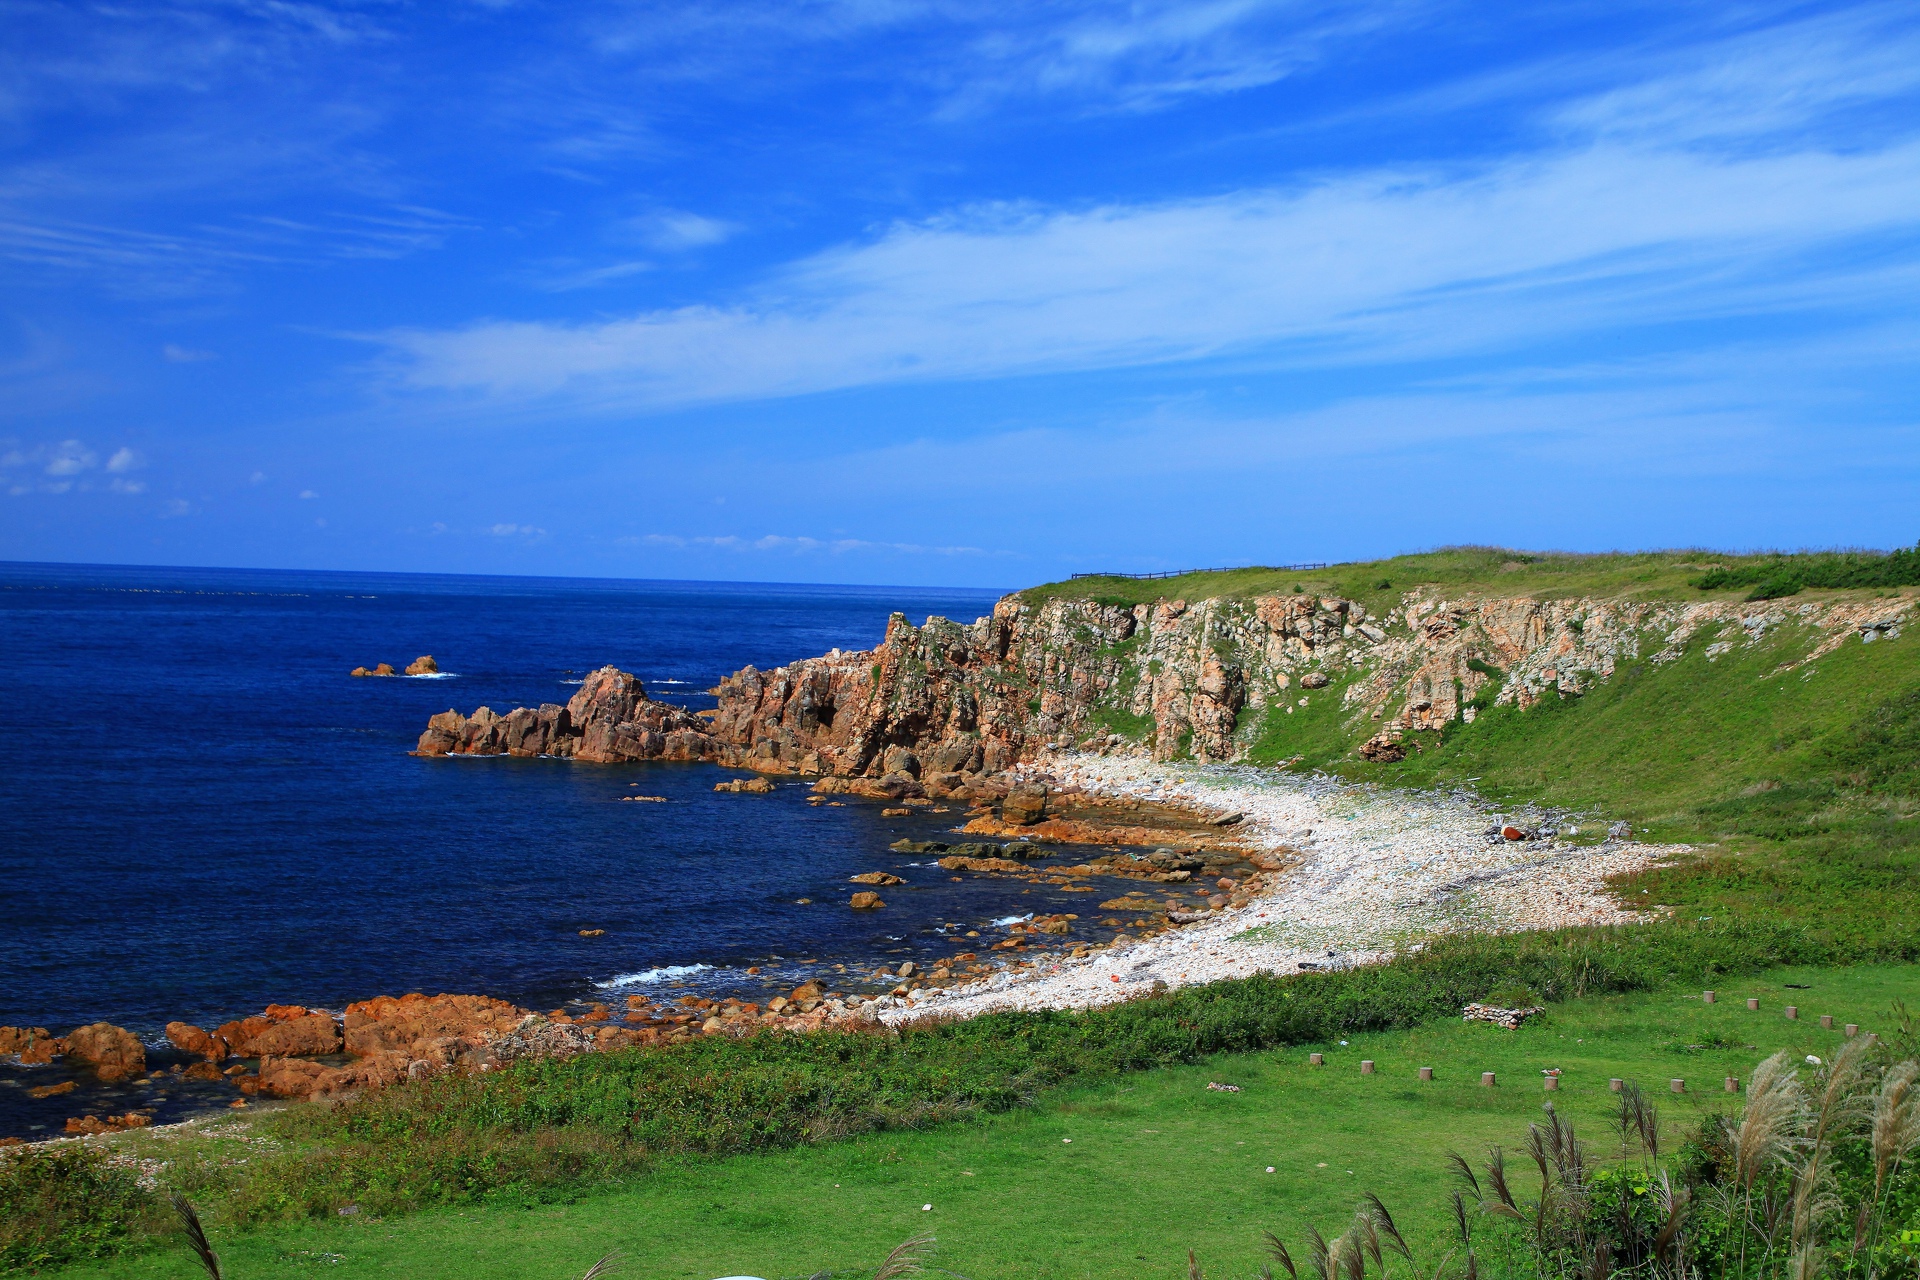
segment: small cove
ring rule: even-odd
[[[707,707],[704,691],[729,671],[877,642],[892,609],[970,619],[991,610],[993,592],[472,578],[446,576],[0,565],[0,629],[8,656],[0,867],[0,1023],[66,1030],[99,1019],[127,1027],[157,1048],[169,1019],[212,1025],[282,1001],[332,1009],[379,993],[473,991],[544,1009],[635,994],[764,997],[813,975],[862,991],[876,966],[977,950],[1006,935],[987,922],[1034,913],[1079,913],[1074,942],[1109,936],[1097,904],[1131,886],[1102,877],[1094,894],[1015,877],[947,874],[932,856],[891,851],[896,840],[954,839],[961,811],[885,816],[875,801],[810,804],[805,782],[785,779],[771,796],[715,794],[732,770],[681,764],[584,765],[558,760],[413,758],[407,751],[432,712],[564,701],[583,671],[608,661],[641,675],[655,695]],[[26,1088],[67,1079],[61,1068],[0,1067],[0,1135],[43,1136],[71,1114],[155,1102],[157,1123],[225,1103],[232,1094],[184,1081],[104,1089],[81,1075],[73,1093],[31,1100]],[[848,877],[873,870],[902,876],[879,911],[850,911]],[[406,662],[434,653],[442,679],[353,679],[353,666]],[[1091,852],[1060,847],[1031,866],[1038,877]],[[672,969],[650,984],[618,977]],[[665,803],[623,803],[627,795],[665,796]]]

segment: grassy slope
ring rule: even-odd
[[[1295,590],[1361,600],[1382,614],[1408,589],[1429,584],[1447,592],[1554,598],[1585,596],[1642,599],[1743,599],[1749,588],[1742,586],[1704,593],[1690,585],[1713,565],[1730,568],[1779,562],[1776,556],[1734,555],[1698,550],[1598,554],[1534,553],[1487,547],[1455,547],[1380,560],[1334,565],[1322,570],[1293,571],[1260,567],[1184,575],[1170,579],[1082,578],[1037,586],[1020,593],[1031,603],[1053,598],[1092,599],[1127,605],[1175,598],[1195,599],[1289,593]],[[1808,591],[1808,600],[1863,593]]]
[[[1783,627],[1762,643],[1707,660],[1703,635],[1683,660],[1663,666],[1631,662],[1583,697],[1547,702],[1528,711],[1490,707],[1473,724],[1455,723],[1443,736],[1409,735],[1414,750],[1404,762],[1374,766],[1353,753],[1372,725],[1353,726],[1339,701],[1343,680],[1290,712],[1273,708],[1255,729],[1251,758],[1396,786],[1471,785],[1491,799],[1566,807],[1603,819],[1627,818],[1643,833],[1710,847],[1705,863],[1648,880],[1662,900],[1705,911],[1794,916],[1834,927],[1912,926],[1920,910],[1920,714],[1920,636],[1865,645],[1852,641],[1808,668],[1777,677],[1778,666],[1807,652],[1810,640]],[[1410,587],[1542,598],[1577,596],[1685,599],[1742,598],[1746,588],[1704,593],[1690,585],[1706,566],[1772,563],[1774,558],[1679,552],[1586,556],[1530,555],[1487,548],[1459,548],[1304,573],[1252,569],[1163,580],[1084,579],[1034,588],[1029,597],[1078,596],[1127,601],[1305,591],[1356,596],[1383,613]],[[1871,598],[1891,592],[1809,592],[1803,598]]]
[[[1524,712],[1493,709],[1396,765],[1370,766],[1350,755],[1356,739],[1339,714],[1336,687],[1267,726],[1256,756],[1334,769],[1383,784],[1421,786],[1472,780],[1485,793],[1628,817],[1664,836],[1715,842],[1708,859],[1646,879],[1654,900],[1681,905],[1683,918],[1793,919],[1825,942],[1786,954],[1844,956],[1858,937],[1867,954],[1910,955],[1920,909],[1920,838],[1911,819],[1920,779],[1920,637],[1866,646],[1851,642],[1808,677],[1769,678],[1790,638],[1707,662],[1701,652],[1662,668],[1630,667],[1586,696]],[[599,1240],[657,1213],[694,1225],[686,1245],[647,1244],[661,1271],[694,1274],[711,1259],[756,1256],[705,1247],[777,1240],[783,1250],[760,1264],[770,1276],[869,1261],[918,1224],[880,1191],[911,1185],[910,1200],[948,1195],[947,1184],[902,1183],[905,1172],[855,1174],[891,1149],[931,1179],[944,1152],[974,1152],[979,1163],[1005,1162],[1002,1180],[1035,1206],[1030,1216],[1009,1218],[1006,1200],[989,1198],[971,1230],[1000,1250],[955,1268],[978,1276],[1048,1274],[1007,1259],[1043,1256],[1054,1242],[1153,1260],[1205,1239],[1242,1258],[1246,1243],[1179,1229],[1214,1222],[1209,1198],[1235,1197],[1184,1150],[1122,1145],[1093,1182],[1067,1180],[1058,1194],[1022,1174],[1024,1127],[1047,1122],[1019,1113],[922,1134],[888,1133],[839,1146],[752,1155],[647,1177],[642,1189],[567,1210],[540,1208],[501,1218],[469,1240],[457,1215],[444,1210],[380,1225],[402,1251],[382,1258],[437,1257],[436,1239],[477,1253],[478,1274],[565,1274],[576,1259],[521,1271],[504,1260],[515,1248],[542,1250],[591,1215]],[[1505,553],[1456,551],[1342,569],[1308,589],[1363,596],[1384,608],[1418,578],[1507,593],[1682,595],[1696,559],[1675,555],[1508,561]],[[1045,1112],[1134,1094],[1165,1099],[1167,1108],[1229,1105],[1210,1095],[1197,1105],[1186,1094],[1196,1068],[1173,1066],[1107,1084],[1070,1086]],[[1393,1141],[1413,1151],[1464,1138],[1451,1112],[1388,1108]],[[336,1228],[277,1228],[235,1241],[236,1257],[263,1260],[244,1274],[279,1274],[269,1255],[306,1231],[325,1241]],[[1206,594],[1198,584],[1258,592],[1275,588],[1250,570],[1205,584],[1124,583],[1141,598]],[[517,1159],[573,1134],[589,1164],[606,1141],[580,1128],[537,1129],[500,1150]],[[841,1169],[844,1188],[867,1187],[866,1198],[843,1204],[803,1180]],[[1312,1186],[1276,1175],[1275,1187],[1314,1205]],[[1364,1026],[1382,1001],[1370,994],[1348,1002]],[[1370,598],[1365,578],[1394,583]],[[1233,1061],[1236,1071],[1268,1059],[1257,1055]],[[979,1195],[970,1179],[954,1195]]]
[[[1445,1150],[1477,1156],[1490,1141],[1516,1148],[1543,1097],[1540,1070],[1555,1065],[1567,1073],[1555,1101],[1599,1151],[1607,1150],[1608,1076],[1637,1079],[1655,1095],[1675,1136],[1727,1100],[1717,1082],[1778,1048],[1826,1055],[1840,1037],[1817,1026],[1817,1014],[1879,1027],[1892,1000],[1920,1001],[1920,967],[1859,967],[1840,971],[1774,970],[1760,978],[1724,981],[1721,1003],[1705,1007],[1692,989],[1568,1001],[1517,1033],[1455,1022],[1279,1051],[1237,1054],[1051,1093],[1037,1107],[967,1124],[664,1168],[635,1186],[568,1205],[483,1205],[383,1221],[334,1218],[215,1238],[230,1275],[242,1280],[324,1271],[335,1276],[575,1277],[608,1249],[629,1254],[625,1275],[698,1277],[737,1273],[773,1277],[872,1266],[898,1241],[929,1228],[941,1238],[939,1264],[975,1279],[1181,1276],[1189,1246],[1216,1276],[1251,1274],[1260,1230],[1272,1228],[1297,1245],[1309,1220],[1333,1235],[1364,1190],[1380,1192],[1413,1236],[1432,1239],[1442,1228]],[[63,1273],[75,1276],[190,1277],[199,1273],[178,1247]],[[1669,1077],[1685,1077],[1695,1091],[1676,1099],[1664,1091]],[[1238,1095],[1207,1091],[1211,1079],[1242,1085]],[[1480,1088],[1480,1071],[1498,1071],[1500,1088]],[[1806,1011],[1799,1023],[1780,1017],[1788,1001]],[[1305,1065],[1311,1048],[1327,1052],[1324,1069]],[[1747,1013],[1740,997],[1762,996],[1762,1013]],[[1418,1065],[1437,1068],[1433,1084],[1416,1082]],[[1375,1059],[1378,1074],[1358,1075],[1360,1058]]]

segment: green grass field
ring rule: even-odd
[[[1777,671],[1805,647],[1784,629],[1709,663],[1701,648],[1667,666],[1630,663],[1585,694],[1457,723],[1393,765],[1361,762],[1335,695],[1267,725],[1253,756],[1399,787],[1469,785],[1499,803],[1544,802],[1700,846],[1703,856],[1620,886],[1637,900],[1671,906],[1669,922],[1642,930],[1445,942],[1379,971],[1207,988],[1078,1021],[1031,1014],[880,1044],[707,1043],[658,1059],[603,1055],[477,1080],[442,1079],[368,1099],[337,1115],[309,1109],[260,1126],[281,1152],[185,1147],[163,1179],[198,1195],[219,1225],[233,1280],[323,1270],[342,1275],[576,1276],[609,1248],[631,1254],[630,1275],[791,1277],[875,1267],[890,1247],[923,1228],[941,1236],[941,1264],[969,1277],[1176,1276],[1194,1247],[1216,1277],[1252,1274],[1262,1228],[1295,1238],[1305,1218],[1333,1233],[1364,1188],[1379,1191],[1417,1234],[1432,1232],[1445,1201],[1440,1155],[1520,1142],[1541,1101],[1540,1069],[1568,1071],[1559,1104],[1599,1142],[1610,1074],[1660,1089],[1677,1074],[1706,1088],[1661,1104],[1682,1129],[1725,1100],[1716,1083],[1784,1044],[1815,1054],[1835,1038],[1811,1020],[1824,1012],[1873,1027],[1896,998],[1920,1004],[1920,970],[1861,966],[1772,973],[1767,986],[1724,977],[1728,996],[1763,995],[1766,1012],[1751,1016],[1737,999],[1709,1008],[1693,992],[1645,993],[1684,974],[1749,972],[1784,961],[1914,958],[1920,943],[1920,642],[1849,643],[1805,671]],[[1763,561],[1683,552],[1569,558],[1466,548],[1294,576],[1256,569],[1173,581],[1086,580],[1034,590],[1130,599],[1304,589],[1359,597],[1384,608],[1417,582],[1506,594],[1740,598],[1688,586],[1710,566]],[[1555,1002],[1547,1020],[1514,1034],[1432,1019],[1508,980],[1526,980]],[[149,1196],[128,1234],[135,1253],[62,1275],[194,1276],[186,1253],[146,1247],[158,1212]],[[1310,1071],[1302,1040],[1331,1026],[1400,1028],[1357,1035]],[[54,1197],[70,1209],[95,1193],[82,1179]],[[1199,1059],[1216,1047],[1281,1044],[1287,1048]],[[1787,981],[1809,1018],[1786,1023]],[[336,1215],[341,1199],[376,1195],[355,1216]],[[1236,1095],[1205,1090],[1209,1078],[1244,1086]],[[1490,1092],[1476,1082],[1490,1068],[1504,1083]],[[819,1132],[866,1135],[808,1145]],[[387,1204],[420,1208],[378,1221]]]
[[[1170,578],[1087,577],[1036,586],[1019,593],[1033,604],[1049,599],[1092,599],[1126,605],[1178,598],[1190,600],[1304,592],[1360,600],[1379,613],[1395,606],[1404,592],[1418,586],[1434,586],[1447,591],[1552,599],[1585,596],[1638,599],[1742,599],[1749,595],[1751,570],[1833,559],[1828,553],[1782,557],[1770,553],[1735,554],[1698,549],[1590,554],[1518,551],[1494,547],[1450,547],[1380,560],[1331,565],[1324,569],[1298,571],[1261,567],[1190,573]],[[1717,568],[1734,582],[1707,591],[1694,586]],[[1848,592],[1810,590],[1807,598],[1818,599]],[[1875,595],[1882,588],[1853,593]]]
[[[1333,1235],[1364,1191],[1379,1192],[1418,1246],[1441,1235],[1448,1186],[1441,1161],[1450,1148],[1476,1159],[1494,1141],[1515,1149],[1549,1097],[1600,1155],[1612,1148],[1610,1076],[1637,1080],[1658,1102],[1673,1145],[1709,1110],[1732,1104],[1720,1084],[1775,1050],[1830,1055],[1843,1033],[1820,1028],[1818,1015],[1884,1029],[1892,1001],[1920,1002],[1920,966],[1860,966],[1841,970],[1785,969],[1730,983],[1711,1007],[1693,989],[1568,1001],[1516,1032],[1450,1021],[1407,1032],[1350,1035],[1349,1042],[1225,1056],[1045,1094],[1034,1107],[978,1121],[720,1160],[673,1162],[623,1188],[562,1204],[494,1204],[424,1212],[386,1222],[349,1216],[215,1237],[231,1280],[300,1276],[576,1277],[605,1252],[625,1253],[624,1275],[656,1277],[797,1276],[874,1267],[892,1246],[920,1230],[939,1236],[938,1265],[977,1280],[1182,1276],[1191,1247],[1215,1278],[1253,1275],[1263,1228],[1297,1243],[1308,1221]],[[183,1246],[62,1271],[64,1276],[191,1277],[199,1274]],[[1562,1068],[1562,1088],[1547,1095],[1541,1072]],[[1240,1085],[1240,1093],[1208,1091],[1209,1081]],[[1498,1072],[1497,1088],[1479,1085],[1482,1070]],[[1684,1096],[1667,1092],[1673,1077],[1687,1080]],[[1306,1065],[1313,1049],[1327,1054],[1323,1068]],[[1436,1068],[1431,1084],[1416,1080],[1421,1065]],[[1782,1016],[1788,1002],[1800,1006],[1800,1021]],[[1746,1011],[1746,995],[1761,997],[1761,1011]]]

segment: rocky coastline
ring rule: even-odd
[[[107,1080],[194,1080],[230,1086],[236,1109],[261,1101],[338,1098],[448,1071],[490,1071],[519,1059],[671,1045],[701,1036],[870,1029],[1002,1009],[1088,1007],[1223,978],[1380,962],[1414,935],[1464,928],[1500,931],[1639,919],[1615,901],[1604,882],[1685,851],[1612,837],[1595,846],[1570,843],[1579,830],[1553,830],[1539,814],[1493,812],[1472,796],[1421,797],[1266,771],[1064,756],[1048,769],[1016,769],[993,780],[1006,794],[976,806],[947,840],[900,840],[894,851],[931,858],[941,871],[1097,893],[1090,879],[1120,879],[1131,887],[1075,912],[1032,915],[952,938],[952,954],[859,972],[825,973],[762,999],[718,999],[674,990],[539,1012],[485,996],[414,994],[355,1002],[339,1012],[284,1004],[212,1028],[168,1023],[173,1065],[156,1069],[132,1033],[101,1023],[56,1038],[43,1028],[0,1028],[0,1052],[24,1064],[46,1064],[63,1055]],[[65,1135],[86,1137],[146,1126],[150,1118],[139,1111],[71,1117]],[[885,906],[878,898],[899,876],[859,874],[848,907]],[[1040,861],[1071,840],[1089,853],[1077,862]],[[824,778],[813,799],[847,793],[851,780]],[[1093,923],[1118,931],[1105,943],[1085,937]]]
[[[596,763],[648,760],[703,761],[766,773],[841,779],[855,794],[965,799],[1005,796],[1007,771],[1074,754],[1204,763],[1241,761],[1275,720],[1329,698],[1360,759],[1393,760],[1484,705],[1529,707],[1545,698],[1576,697],[1629,661],[1671,662],[1697,644],[1709,657],[1786,632],[1798,634],[1800,651],[1781,671],[1803,668],[1853,638],[1868,644],[1911,623],[1912,600],[1699,602],[1445,596],[1422,588],[1377,618],[1357,600],[1299,594],[1116,606],[1089,600],[1008,596],[971,625],[933,616],[917,627],[896,613],[875,649],[808,658],[768,672],[746,667],[710,690],[718,705],[701,713],[650,699],[639,678],[610,666],[592,673],[566,704],[434,715],[415,747],[419,755],[551,756]]]
[[[1080,911],[1007,920],[983,939],[978,929],[953,939],[949,956],[812,978],[762,999],[716,999],[671,989],[618,1002],[588,1001],[544,1013],[481,995],[414,993],[355,1002],[338,1011],[282,1003],[210,1028],[177,1021],[165,1026],[167,1066],[149,1060],[148,1048],[131,1031],[102,1022],[57,1036],[44,1027],[0,1027],[0,1055],[24,1066],[64,1065],[89,1072],[101,1084],[191,1081],[233,1089],[232,1108],[262,1101],[336,1098],[448,1071],[489,1071],[523,1056],[558,1056],[671,1044],[702,1036],[874,1027],[885,1009],[1050,964],[1055,956],[1084,958],[1102,945],[1085,939]],[[1255,899],[1287,863],[1284,855],[1244,841],[1238,813],[1102,794],[1037,773],[991,779],[949,841],[898,841],[894,852],[930,857],[941,871],[1096,894],[1092,880],[1120,880],[1137,887],[1088,904],[1107,926],[1146,938]],[[87,1137],[149,1126],[154,1108],[136,1107],[121,1114],[82,1114],[68,1118],[63,1135]],[[849,908],[885,908],[879,891],[903,881],[887,872],[854,876]],[[892,804],[890,787],[862,788],[849,779],[823,778],[810,799],[852,794]],[[1097,843],[1089,858],[1060,865],[1059,844]],[[72,1076],[45,1095],[72,1091]]]
[[[285,1004],[212,1028],[170,1023],[171,1067],[153,1071],[137,1036],[102,1022],[55,1036],[45,1028],[0,1028],[0,1054],[28,1066],[64,1059],[108,1083],[175,1076],[228,1086],[248,1098],[332,1098],[445,1071],[487,1071],[520,1058],[669,1044],[702,1035],[865,1027],[1003,1008],[1092,1006],[1194,981],[1377,961],[1421,934],[1616,922],[1637,918],[1607,892],[1606,881],[1684,852],[1620,838],[1581,844],[1526,814],[1496,814],[1474,796],[1415,797],[1267,770],[1236,769],[1266,720],[1332,698],[1361,759],[1392,760],[1478,707],[1577,695],[1628,660],[1672,661],[1697,644],[1715,655],[1793,627],[1803,640],[1783,671],[1811,663],[1849,640],[1898,636],[1912,609],[1910,600],[1677,604],[1610,600],[1450,599],[1416,590],[1379,618],[1357,601],[1300,595],[1124,606],[1009,596],[972,624],[892,617],[881,645],[728,676],[706,713],[651,699],[637,677],[609,666],[590,674],[567,704],[434,715],[415,754],[709,762],[756,773],[715,789],[764,795],[764,776],[810,776],[816,804],[851,797],[901,808],[954,802],[966,808],[952,840],[908,842],[951,875],[1002,877],[1092,894],[1103,876],[1134,886],[1087,908],[1013,920],[995,941],[969,930],[948,957],[810,980],[761,1001],[666,993],[543,1013],[479,995],[387,995],[332,1011]],[[72,1117],[69,1134],[105,1134],[148,1123],[139,1111]],[[892,876],[877,872],[850,889],[849,909],[881,909]],[[1072,864],[1034,865],[1038,845],[1097,848]],[[1106,945],[1076,938],[1083,916],[1119,933]]]

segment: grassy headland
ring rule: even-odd
[[[498,1237],[469,1247],[525,1264],[513,1274],[562,1274],[580,1267],[529,1261],[517,1240],[550,1241],[544,1216],[501,1218],[509,1206],[561,1204],[592,1190],[607,1214],[674,1211],[717,1242],[802,1219],[801,1202],[768,1189],[788,1177],[805,1186],[888,1151],[970,1150],[1008,1196],[1047,1196],[1028,1185],[1045,1167],[1023,1153],[1030,1126],[1123,1090],[1186,1099],[1194,1067],[1217,1057],[1438,1028],[1466,1002],[1516,983],[1558,1002],[1707,985],[1781,965],[1827,966],[1920,960],[1920,638],[1848,644],[1807,667],[1779,670],[1798,639],[1782,628],[1759,643],[1663,664],[1624,662],[1611,679],[1525,710],[1486,704],[1472,721],[1414,737],[1405,760],[1375,765],[1354,754],[1369,728],[1352,724],[1333,695],[1259,725],[1252,758],[1398,786],[1468,785],[1504,803],[1553,805],[1704,846],[1705,857],[1622,885],[1623,892],[1676,908],[1667,922],[1624,929],[1447,939],[1377,970],[1224,983],[1085,1014],[1006,1014],[892,1035],[760,1036],[517,1066],[491,1075],[421,1081],[346,1105],[300,1107],[256,1121],[249,1137],[172,1145],[135,1133],[112,1143],[171,1161],[158,1178],[193,1195],[210,1217],[248,1258],[319,1248],[347,1227],[270,1227],[276,1221],[328,1221],[353,1207],[424,1253],[439,1232],[468,1240],[445,1206],[485,1207]],[[1576,557],[1459,549],[1298,574],[1252,569],[1173,580],[1080,580],[1033,591],[1123,602],[1301,591],[1360,598],[1383,614],[1416,584],[1502,596],[1742,599],[1754,589],[1742,581],[1701,588],[1702,577],[1777,565],[1778,558],[1678,553]],[[15,1159],[0,1182],[0,1258],[14,1266],[49,1265],[153,1238],[154,1194],[77,1165],[65,1174]],[[782,1245],[761,1267],[812,1268],[890,1245],[919,1224],[893,1212],[851,1222],[822,1197],[818,1252]],[[1060,1212],[981,1230],[1010,1259],[1042,1257],[1059,1240],[1098,1240]],[[1421,1151],[1456,1134],[1419,1102],[1387,1124],[1377,1142]],[[1178,1249],[1205,1241],[1175,1228],[1210,1218],[1182,1207],[1154,1237]],[[1116,1195],[1141,1147],[1116,1144],[1104,1177]],[[655,1250],[660,1266],[722,1260],[694,1243]],[[1134,1246],[1137,1213],[1112,1238],[1165,1274],[1164,1257]],[[1307,1184],[1281,1179],[1273,1205],[1319,1203]],[[1805,588],[1874,598],[1892,587]],[[986,1274],[1057,1274],[997,1262]],[[1290,1112],[1300,1146],[1320,1140]],[[394,1223],[406,1211],[435,1211],[411,1227]],[[1228,1063],[1255,1079],[1261,1059]],[[898,1169],[872,1185],[906,1186]]]
[[[1414,587],[1433,587],[1443,592],[1556,599],[1583,597],[1675,600],[1773,598],[1754,589],[1768,583],[1777,594],[1879,591],[1920,586],[1920,550],[1902,550],[1885,555],[1833,552],[1727,554],[1703,549],[1589,554],[1518,551],[1495,547],[1452,547],[1377,560],[1328,565],[1325,569],[1299,570],[1256,566],[1151,579],[1092,575],[1028,588],[1019,594],[1034,604],[1050,599],[1089,599],[1126,606],[1174,598],[1191,600],[1300,592],[1356,599],[1383,613]]]
[[[1653,875],[1630,889],[1699,914],[1794,919],[1837,934],[1908,928],[1920,915],[1920,637],[1872,644],[1848,643],[1813,663],[1782,671],[1811,647],[1806,635],[1791,625],[1712,654],[1705,637],[1674,662],[1630,661],[1580,694],[1549,697],[1527,709],[1493,705],[1501,673],[1495,670],[1471,722],[1455,721],[1439,733],[1407,735],[1407,758],[1386,764],[1363,760],[1355,751],[1376,726],[1355,721],[1338,696],[1355,674],[1347,673],[1306,706],[1270,709],[1254,730],[1249,759],[1397,787],[1467,786],[1498,802],[1551,806],[1586,814],[1595,839],[1609,820],[1625,820],[1653,839],[1695,843],[1708,851],[1699,863]],[[1495,548],[1452,548],[1317,571],[1247,569],[1163,579],[1077,579],[1030,589],[1028,599],[1089,598],[1120,604],[1305,592],[1357,598],[1381,615],[1415,587],[1432,586],[1445,593],[1542,599],[1744,600],[1764,584],[1834,582],[1877,575],[1911,584],[1920,578],[1920,553],[1861,558],[1839,553],[1735,556],[1693,551],[1582,555],[1518,553]],[[1877,599],[1920,591],[1877,582],[1864,586],[1805,587],[1808,599]]]

